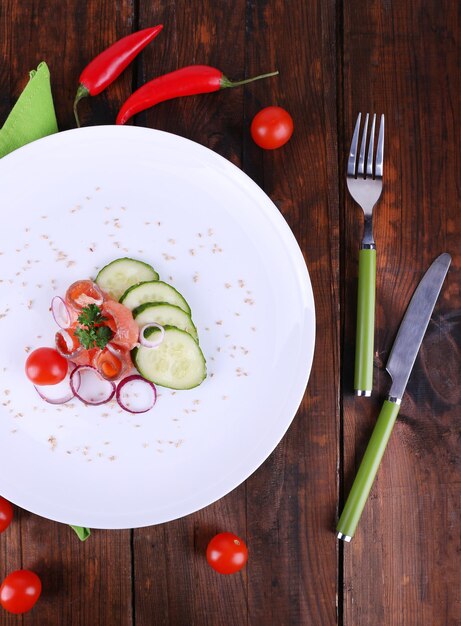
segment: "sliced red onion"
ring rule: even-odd
[[[146,412],[153,408],[156,402],[157,394],[155,385],[151,382],[139,375],[131,375],[121,380],[117,386],[116,397],[118,403],[122,409],[134,414]]]
[[[97,369],[89,365],[80,365],[73,370],[70,376],[70,384],[75,396],[84,403],[90,405],[101,405],[106,403],[112,399],[116,391],[116,384],[105,379],[101,376]],[[79,386],[77,383],[77,375],[80,381]]]
[[[51,311],[54,319],[58,326],[62,329],[68,328],[71,323],[71,316],[67,306],[64,300],[59,296],[55,296],[51,302]]]
[[[56,405],[64,404],[76,396],[75,395],[74,389],[79,390],[81,382],[79,373],[76,374],[74,379],[74,388],[73,388],[70,384],[70,378],[75,368],[74,364],[69,363],[69,370],[65,378],[60,383],[53,385],[34,385],[34,387],[41,398],[45,401],[51,404]]]
[[[155,323],[149,323],[142,327],[140,331],[139,338],[140,344],[145,347],[154,349],[159,347],[164,340],[165,332],[164,327],[159,324]],[[160,330],[160,336],[155,332],[156,339],[152,340],[146,339],[144,335],[145,331],[150,328],[155,328]]]
[[[66,358],[71,360],[80,354],[84,349],[82,345],[76,347],[73,339],[67,328],[66,330],[63,328],[55,334],[55,341],[56,349],[60,354]],[[61,337],[66,347],[66,351],[60,346],[59,337]]]

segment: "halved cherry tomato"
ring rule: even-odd
[[[132,364],[129,351],[115,348],[111,345],[110,347],[107,347],[102,350],[98,350],[93,363],[102,376],[108,380],[115,380],[127,372],[132,366]]]
[[[40,385],[53,385],[62,381],[66,376],[68,369],[68,363],[66,359],[53,348],[45,347],[37,349],[30,353],[26,361],[25,368],[27,377],[35,384]]]
[[[2,607],[11,613],[16,614],[24,613],[32,609],[40,596],[42,588],[41,581],[37,574],[29,570],[17,570],[8,575],[4,580],[0,588],[0,603]]]
[[[231,574],[240,571],[246,563],[248,558],[248,550],[244,541],[234,534],[229,532],[224,532],[218,534],[212,538],[208,545],[206,555],[208,564],[216,571],[222,574]]]
[[[6,529],[10,524],[13,518],[13,508],[10,502],[4,498],[0,496],[0,533],[6,530]]]
[[[56,333],[55,338],[56,347],[59,353],[66,358],[71,358],[83,349],[78,338],[75,334],[75,330],[77,326],[76,322],[73,326],[65,329],[61,329]]]
[[[79,280],[70,285],[66,292],[65,298],[66,302],[69,306],[79,312],[82,308],[91,304],[95,304],[99,306],[103,303],[104,295],[97,285],[92,280]]]
[[[271,150],[282,146],[289,141],[292,135],[294,127],[292,116],[285,109],[275,106],[270,106],[263,109],[256,114],[251,125],[251,135],[256,144],[262,148]]]

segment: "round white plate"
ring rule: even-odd
[[[25,146],[0,161],[0,204],[3,214],[0,247],[0,494],[23,508],[57,521],[96,528],[131,528],[160,523],[189,514],[219,499],[246,479],[269,455],[289,427],[304,393],[310,371],[314,347],[315,321],[313,296],[307,269],[293,234],[273,203],[253,181],[228,161],[200,145],[174,135],[145,128],[105,126],[63,132]],[[120,410],[115,402],[99,407],[86,407],[77,400],[56,408],[43,402],[23,374],[28,350],[53,343],[56,329],[49,311],[50,300],[77,279],[92,277],[109,261],[122,256],[136,257],[154,266],[162,279],[174,285],[189,302],[208,367],[208,377],[199,388],[183,392],[160,388],[156,407],[148,413],[136,416]]]

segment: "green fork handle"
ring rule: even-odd
[[[363,396],[371,396],[373,377],[374,328],[375,318],[375,296],[376,274],[376,249],[360,249],[359,256],[359,269],[357,315],[356,345],[354,387],[356,395]]]
[[[371,437],[349,495],[337,526],[338,538],[348,541],[352,539],[366,503],[396,419],[401,405],[397,402],[386,400],[384,403]]]

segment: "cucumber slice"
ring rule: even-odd
[[[133,362],[140,374],[149,381],[161,386],[179,390],[190,389],[199,385],[206,378],[206,361],[199,346],[188,333],[172,326],[164,326],[165,332],[163,341],[158,348],[152,349],[143,346],[133,349],[131,353]],[[154,328],[146,330],[145,334],[147,338],[160,331]]]
[[[178,307],[170,304],[162,303],[146,303],[141,305],[132,311],[134,319],[138,324],[140,328],[150,323],[156,323],[162,326],[170,325],[189,333],[198,343],[198,336],[196,328],[192,321],[191,317],[184,311]]]
[[[95,281],[101,288],[113,298],[117,300],[123,295],[128,288],[143,281],[159,280],[158,273],[149,265],[143,262],[133,259],[125,257],[113,261],[101,269],[96,278]]]
[[[145,303],[165,303],[177,306],[190,315],[191,311],[189,305],[180,293],[174,288],[165,282],[159,281],[150,281],[140,283],[129,288],[122,296],[119,301],[132,310]]]

